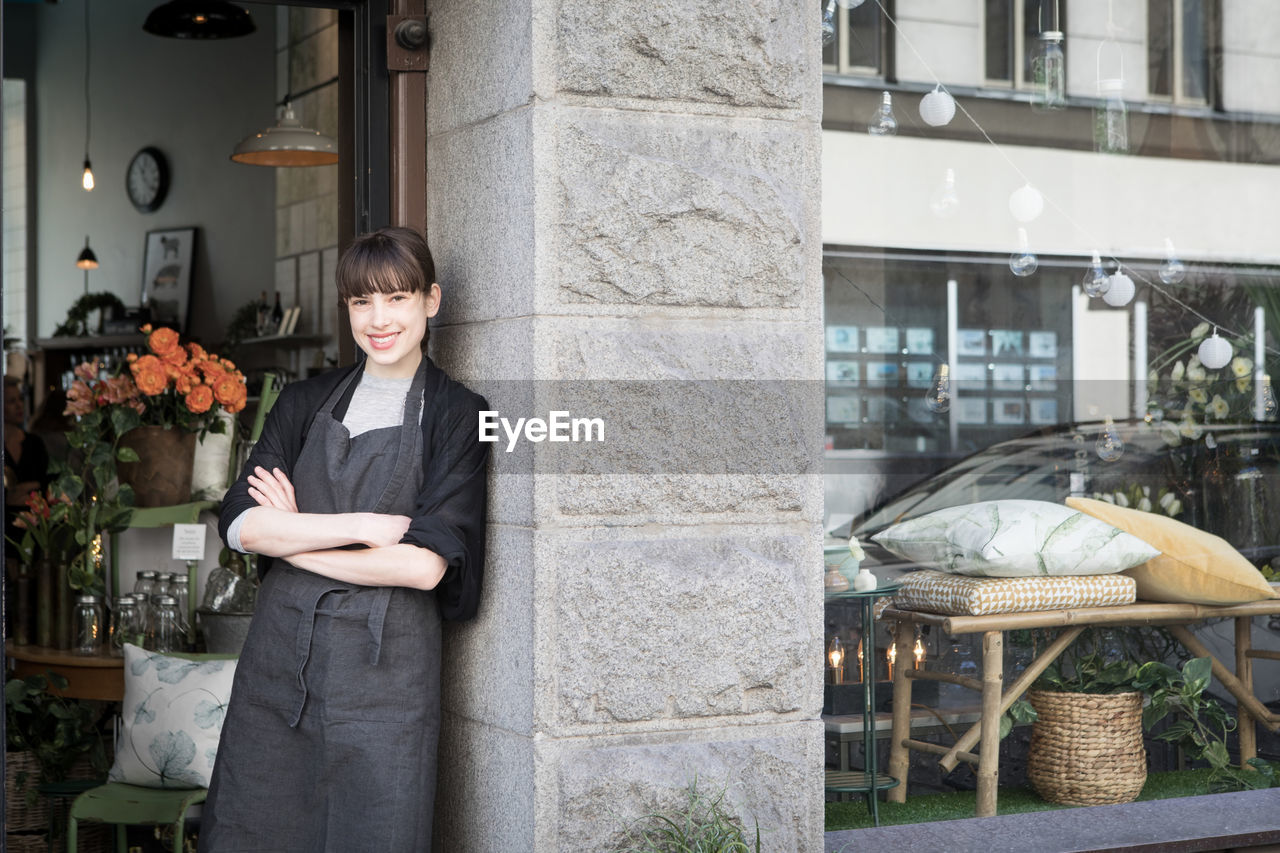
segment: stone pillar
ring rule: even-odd
[[[437,361],[514,415],[532,415],[559,382],[647,380],[659,396],[678,399],[690,380],[769,380],[820,388],[823,357],[819,168],[821,89],[818,7],[792,0],[745,0],[725,6],[694,0],[525,0],[497,5],[431,0],[432,61],[428,99],[429,233],[446,299],[431,341]],[[692,779],[760,831],[768,851],[820,850],[822,834],[821,409],[689,408],[672,422],[655,407],[648,432],[669,433],[673,447],[690,430],[717,437],[706,446],[734,448],[704,467],[661,453],[595,466],[593,475],[538,473],[505,457],[492,476],[485,598],[477,620],[447,630],[437,843],[447,851],[585,851],[606,849],[627,821],[678,804]],[[781,465],[758,437],[790,431],[806,459]]]

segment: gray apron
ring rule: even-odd
[[[200,834],[201,852],[256,851],[314,853],[321,851],[429,851],[436,780],[436,754],[440,717],[440,622],[433,592],[397,587],[367,587],[331,580],[277,560],[263,582],[250,631],[239,661]],[[422,434],[419,420],[426,372],[425,358],[407,394],[403,425],[369,431],[353,438],[331,412],[359,371],[337,388],[314,418],[292,474],[299,511],[318,513],[365,512],[413,515],[422,477]]]

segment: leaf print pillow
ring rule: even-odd
[[[230,696],[236,661],[222,656],[176,656],[147,651],[127,643],[124,648],[125,694],[122,709],[122,724],[116,747],[115,760],[108,779],[146,787],[171,788],[208,788],[226,709]]]
[[[923,566],[961,575],[989,577],[1079,576],[1116,573],[1147,561],[1160,552],[1147,543],[1104,522],[1060,504],[1029,500],[998,500],[947,508],[896,524],[871,538],[893,553]]]

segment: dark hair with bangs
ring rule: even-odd
[[[387,227],[357,237],[340,258],[335,275],[340,305],[345,306],[352,298],[369,295],[374,292],[388,294],[401,291],[425,294],[436,280],[433,258],[424,238],[412,229],[401,227]]]

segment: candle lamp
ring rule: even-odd
[[[891,682],[893,679],[893,670],[896,659],[896,641],[892,637],[886,654],[887,664],[887,680]]]
[[[827,649],[827,655],[828,663],[831,669],[831,678],[833,684],[843,684],[845,649],[838,636],[833,637]]]
[[[913,651],[914,663],[914,667],[917,671],[922,668],[925,652],[921,635],[917,629]]]

